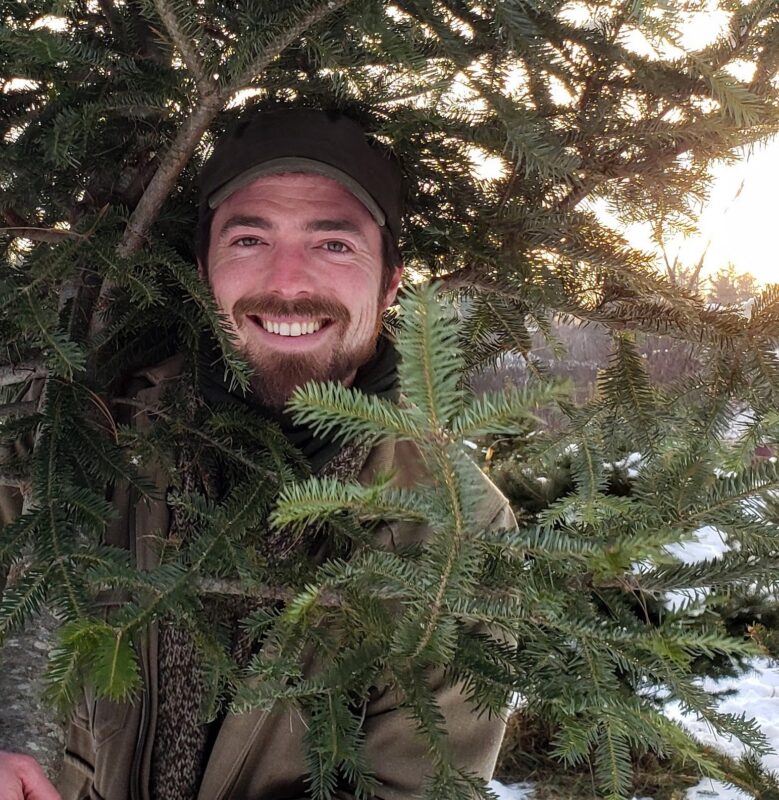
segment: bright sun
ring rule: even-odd
[[[763,284],[779,282],[779,249],[777,245],[777,180],[779,176],[779,140],[775,139],[759,147],[746,159],[734,164],[719,164],[712,170],[714,178],[709,201],[701,211],[698,236],[672,239],[667,244],[666,249],[671,260],[678,254],[680,262],[694,265],[705,254],[703,274],[710,274],[732,263],[738,272],[750,272]]]

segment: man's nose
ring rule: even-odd
[[[265,266],[265,291],[283,297],[294,297],[309,294],[313,289],[313,277],[310,257],[303,246],[290,243],[280,243],[274,247]]]

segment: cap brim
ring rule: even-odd
[[[378,225],[383,228],[386,224],[386,215],[371,196],[356,180],[339,169],[329,164],[311,159],[299,157],[284,157],[267,161],[252,167],[221,186],[208,197],[208,205],[213,211],[234,193],[258,178],[270,175],[297,172],[318,174],[336,181],[342,185],[366,207]]]

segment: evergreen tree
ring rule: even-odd
[[[725,305],[732,305],[738,303],[744,303],[759,294],[759,283],[751,273],[738,273],[733,264],[728,264],[727,268],[722,268],[708,279],[709,288],[707,294],[710,301]]]
[[[429,744],[437,769],[430,797],[464,797],[484,791],[451,769],[419,668],[442,667],[467,680],[481,706],[497,711],[517,689],[543,714],[563,723],[555,751],[569,761],[594,756],[601,786],[613,798],[629,793],[631,749],[677,750],[706,764],[682,732],[662,717],[646,688],[658,686],[713,723],[760,747],[760,736],[743,720],[723,718],[687,673],[699,654],[753,652],[748,645],[715,631],[689,630],[684,609],[654,618],[636,612],[668,590],[773,581],[775,526],[761,519],[762,497],[779,485],[775,466],[751,461],[756,446],[777,436],[779,293],[770,287],[757,299],[750,318],[707,306],[654,273],[650,256],[632,249],[592,211],[595,200],[621,220],[689,226],[711,164],[778,131],[779,9],[770,0],[722,0],[723,29],[700,51],[684,50],[680,29],[710,10],[710,4],[626,0],[589,4],[542,0],[467,3],[454,0],[308,0],[65,2],[4,0],[0,53],[4,86],[0,106],[5,146],[0,162],[3,264],[0,272],[3,483],[16,489],[26,511],[0,533],[0,570],[12,575],[0,606],[0,636],[6,635],[47,602],[65,622],[51,666],[51,697],[69,704],[86,671],[104,696],[127,696],[138,684],[131,637],[144,623],[167,616],[188,627],[200,644],[211,715],[227,689],[240,709],[284,700],[309,714],[314,795],[326,798],[339,772],[367,795],[372,786],[359,754],[360,731],[349,704],[379,671],[393,675]],[[407,409],[371,403],[336,386],[310,387],[294,399],[300,418],[363,442],[388,433],[414,440],[443,477],[440,491],[396,492],[387,475],[369,488],[313,480],[279,432],[234,408],[208,406],[196,392],[202,358],[216,346],[235,385],[246,386],[247,375],[194,268],[195,177],[215,136],[241,114],[241,104],[334,107],[351,113],[399,156],[408,177],[408,216],[403,245],[410,274],[439,279],[439,292],[458,297],[460,357],[450,318],[427,291],[411,292],[400,315]],[[581,408],[556,400],[564,428],[529,437],[528,411],[552,402],[553,391],[531,344],[534,332],[550,336],[554,313],[612,330],[613,354],[593,403]],[[142,573],[104,537],[112,513],[104,487],[128,487],[139,499],[151,493],[143,468],[153,460],[167,470],[177,514],[191,535],[165,552],[161,568]],[[518,501],[521,530],[490,538],[466,526],[479,485],[456,440],[506,430],[523,437],[512,474],[535,499]],[[253,637],[275,640],[279,659],[252,662],[250,674],[271,677],[258,693],[201,614],[202,596],[239,592],[271,603],[244,620]],[[132,371],[183,351],[189,378],[171,390],[150,431],[137,431],[127,383]],[[315,568],[301,560],[270,564],[262,549],[269,517],[280,530],[318,523],[351,557]],[[636,351],[634,331],[689,341],[702,368],[673,387],[654,388]],[[525,360],[529,383],[503,396],[469,400],[456,369],[488,366],[510,351]],[[369,546],[372,521],[426,518],[438,533],[429,547],[393,557]],[[740,545],[720,562],[688,567],[671,563],[664,547],[714,524]],[[296,675],[298,647],[313,636],[332,657],[328,672],[313,682]],[[642,456],[630,495],[613,490],[625,457],[637,450]],[[128,600],[117,616],[105,620],[93,608],[97,597],[110,589]],[[736,447],[722,450],[722,432],[745,405],[751,412]],[[494,181],[475,178],[475,164],[487,157],[502,168]],[[340,640],[317,635],[324,619],[335,620]],[[481,624],[501,632],[502,639],[479,634]],[[209,483],[214,472],[225,476],[226,489]]]

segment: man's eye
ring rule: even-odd
[[[337,253],[343,253],[348,252],[349,248],[344,242],[338,241],[329,241],[324,244],[325,249],[330,252]]]
[[[233,244],[243,247],[250,247],[258,244],[260,240],[258,238],[251,236],[244,236],[235,240]]]

